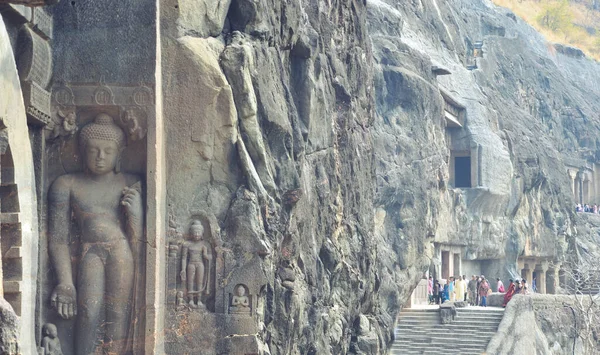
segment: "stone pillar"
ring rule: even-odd
[[[570,179],[571,184],[572,194],[574,198],[575,202],[577,202],[577,200],[578,202],[576,190],[577,192],[576,185],[576,172],[572,170],[568,170],[568,174]]]
[[[587,174],[584,174],[582,180],[582,203],[586,203],[591,205],[594,203],[590,201],[590,182],[589,178]]]
[[[556,288],[555,281],[556,281],[554,269],[549,269],[546,274],[547,282],[547,286],[546,290],[548,294],[555,294],[556,292]]]
[[[567,280],[565,280],[565,273],[560,271],[562,271],[562,266],[560,265],[558,265],[555,271],[556,288],[557,287],[563,287],[563,288],[567,286]]]
[[[525,267],[522,272],[522,276],[527,282],[530,288],[531,288],[532,284],[532,278],[533,276],[532,271],[533,271],[530,265],[532,265],[529,263],[525,263]]]
[[[474,145],[471,149],[471,185],[472,187],[481,186],[480,175],[479,176],[480,166],[480,158],[479,160],[481,146],[477,145]]]
[[[448,252],[448,278],[454,276],[454,255],[452,252]]]
[[[546,294],[547,293],[546,286],[546,274],[548,270],[549,267],[548,262],[543,262],[540,266],[540,271],[539,269],[538,276],[537,285],[538,293],[542,294]]]
[[[179,245],[174,242],[170,242],[168,251],[167,280],[167,304],[172,305],[176,305],[177,283],[179,277],[179,266],[181,262],[179,251]]]
[[[453,262],[454,270],[454,275],[456,276],[460,276],[462,273],[462,265],[461,254],[459,253],[454,253],[454,264]]]
[[[582,203],[586,203],[583,200],[582,181],[581,176],[580,174],[579,177],[577,179],[577,192],[578,202],[584,204]]]

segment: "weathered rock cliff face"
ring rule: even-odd
[[[371,330],[379,331],[376,294],[381,284],[377,269],[377,241],[372,238],[374,175],[370,129],[373,115],[372,54],[366,26],[366,4],[361,1],[328,2],[322,1],[180,1],[163,1],[163,85],[168,147],[168,187],[170,242],[177,244],[180,233],[185,233],[190,215],[205,210],[215,215],[222,230],[225,285],[242,273],[247,282],[265,284],[258,296],[259,327],[248,326],[238,333],[252,335],[254,345],[235,345],[236,338],[218,343],[215,353],[251,352],[252,347],[276,354],[339,354],[363,350],[375,354],[385,346]],[[172,328],[174,332],[166,334],[167,352],[192,351],[199,342],[210,341],[211,333],[190,335],[188,342],[176,336],[178,328]],[[258,274],[243,273],[248,268],[259,270]],[[214,323],[221,324],[226,316],[217,316]],[[223,301],[217,299],[214,306],[217,311]]]
[[[489,1],[444,1],[428,0],[398,3],[394,1],[370,0],[368,4],[370,36],[373,44],[376,97],[376,118],[372,129],[377,177],[375,236],[383,238],[392,248],[377,256],[384,266],[381,270],[397,286],[390,294],[378,293],[392,315],[398,306],[389,299],[404,305],[421,271],[436,263],[437,245],[461,246],[464,265],[479,265],[473,270],[495,277],[522,276],[516,259],[530,256],[551,262],[561,259],[576,235],[574,212],[573,183],[566,171],[573,166],[593,166],[597,163],[598,104],[600,65],[582,57],[570,57],[550,44],[530,27],[507,10],[496,7]],[[471,188],[456,188],[454,182],[454,156],[470,155],[471,161]],[[451,128],[444,123],[444,101],[463,110],[464,122],[461,128]]]
[[[327,4],[319,2],[274,4],[247,1],[219,2],[214,14],[182,1],[165,6],[164,70],[169,142],[171,221],[175,236],[192,205],[208,207],[224,226],[223,247],[232,251],[231,271],[245,264],[238,251],[258,254],[267,286],[262,292],[260,337],[272,353],[333,353],[382,351],[391,339],[395,316],[426,269],[437,263],[438,245],[459,247],[466,263],[472,262],[472,270],[505,278],[518,275],[517,258],[525,256],[551,261],[562,257],[572,230],[573,193],[564,159],[594,159],[596,104],[589,96],[599,90],[585,80],[599,75],[596,63],[558,53],[522,21],[487,1],[440,2],[429,0],[407,3],[373,0],[366,5],[358,2]],[[472,158],[471,188],[455,188],[453,157],[465,153]],[[443,117],[449,103],[462,110],[462,128],[448,128]],[[208,20],[201,26],[182,11],[191,6]],[[213,111],[210,122],[195,118],[200,107]]]

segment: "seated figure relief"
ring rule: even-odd
[[[120,172],[120,156],[125,146],[125,134],[108,114],[102,113],[80,130],[79,146],[84,166],[84,172],[62,175],[51,186],[48,197],[49,206],[48,211],[49,252],[58,282],[51,296],[51,304],[63,319],[75,319],[75,354],[109,353],[122,354],[127,351],[129,330],[132,310],[135,267],[139,244],[143,239],[143,229],[144,211],[142,203],[141,182],[137,176]],[[71,221],[79,227],[80,258],[76,266],[77,278],[72,273],[70,242],[72,238],[69,234]]]
[[[55,325],[51,323],[46,323],[43,327],[43,333],[44,337],[42,340],[42,345],[43,355],[63,355],[60,342],[58,335],[57,329]]]
[[[230,308],[230,313],[235,314],[250,314],[251,309],[250,308],[250,303],[249,298],[246,294],[246,288],[242,285],[237,285],[235,288],[235,293],[232,297]]]
[[[202,295],[211,295],[211,278],[213,266],[213,256],[211,243],[204,239],[204,228],[201,221],[195,219],[190,226],[190,240],[184,242],[182,248],[181,271],[180,276],[182,281],[186,287],[188,302],[189,306],[193,308],[206,308],[202,301]]]

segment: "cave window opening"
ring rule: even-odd
[[[472,187],[471,176],[471,156],[458,156],[454,158],[454,187],[459,188],[468,188]]]

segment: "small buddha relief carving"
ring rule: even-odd
[[[210,242],[205,239],[205,233],[203,223],[199,220],[194,220],[190,226],[189,235],[189,239],[183,242],[181,254],[181,270],[180,274],[181,280],[186,290],[187,299],[189,307],[206,309],[203,299],[212,294],[212,287],[211,283],[214,267],[213,248]]]
[[[251,315],[251,307],[250,296],[248,295],[248,291],[247,286],[240,284],[235,286],[233,295],[230,295],[231,300],[229,308],[229,314],[234,314]]]
[[[42,329],[43,333],[43,338],[41,344],[41,355],[63,355],[59,338],[57,328],[54,324],[50,323],[45,323]]]
[[[185,300],[183,291],[177,291],[176,296],[176,306],[178,311],[183,310],[187,308],[187,305]]]

